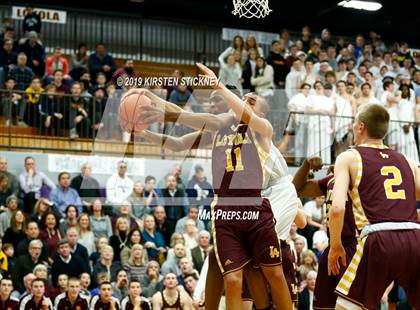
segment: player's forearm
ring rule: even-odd
[[[175,151],[180,151],[184,149],[184,146],[180,138],[170,136],[163,134],[155,133],[148,131],[144,131],[141,135],[145,140],[154,144],[161,145],[163,148]]]
[[[341,235],[343,227],[344,222],[345,206],[345,201],[334,204],[334,202],[333,201],[333,205],[330,210],[329,226],[330,234],[330,244],[333,248],[334,247],[341,245]]]
[[[297,192],[302,188],[307,181],[310,170],[310,165],[306,158],[305,159],[302,164],[298,169],[294,177],[293,178],[292,183],[293,183],[295,187]]]
[[[178,118],[176,122],[197,130],[214,132],[222,128],[225,124],[224,120],[220,116],[207,113],[193,113],[184,111],[180,113]],[[166,118],[166,112],[165,115]]]
[[[234,113],[236,118],[237,119],[247,124],[253,129],[262,135],[271,138],[273,134],[273,130],[271,124],[266,120],[258,116],[253,112],[252,108],[241,99],[228,89],[222,84],[219,86],[219,90],[222,95],[227,103]]]

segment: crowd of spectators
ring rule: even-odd
[[[371,30],[368,37],[357,35],[353,41],[340,36],[334,39],[329,29],[324,29],[319,36],[311,34],[310,27],[304,26],[300,37],[291,38],[289,31],[283,29],[278,40],[272,41],[271,50],[266,55],[254,36],[247,37],[235,36],[231,44],[219,56],[219,78],[222,83],[236,87],[242,93],[253,91],[267,98],[273,111],[268,115],[274,126],[278,142],[286,132],[282,145],[282,151],[289,153],[299,160],[316,153],[327,163],[349,145],[352,137],[350,122],[360,105],[370,102],[380,103],[388,108],[393,122],[387,139],[389,145],[418,162],[418,127],[415,123],[420,121],[420,110],[418,106],[420,95],[420,52],[412,51],[406,42],[397,42],[387,47],[378,34]],[[121,131],[116,120],[120,93],[116,91],[116,80],[121,77],[136,77],[133,60],[129,59],[119,69],[103,43],[97,43],[93,53],[89,54],[87,45],[82,42],[71,56],[65,58],[60,47],[55,47],[51,54],[47,56],[40,34],[41,25],[32,9],[27,7],[28,19],[23,24],[23,38],[16,39],[12,21],[5,17],[0,35],[0,85],[8,91],[1,94],[1,106],[0,113],[6,124],[35,127],[42,134],[86,138],[97,137],[127,141],[131,138]],[[160,96],[188,110],[199,109],[192,88],[184,85],[163,86]],[[178,127],[173,124],[165,124],[164,133],[178,134]],[[172,75],[177,78],[183,77],[183,73],[177,69]]]
[[[165,289],[180,291],[182,304],[192,303],[192,299],[205,258],[208,254],[211,240],[209,222],[198,219],[200,210],[208,211],[213,194],[202,166],[196,165],[194,174],[186,187],[181,177],[182,169],[179,165],[174,166],[164,179],[160,188],[153,176],[147,176],[144,182],[132,179],[126,174],[127,162],[118,162],[117,172],[109,177],[102,190],[99,183],[95,178],[88,163],[82,164],[80,176],[61,171],[55,183],[37,164],[34,158],[27,156],[22,171],[8,171],[8,160],[0,157],[0,239],[2,243],[0,273],[3,278],[12,280],[14,290],[12,294],[22,302],[26,296],[36,296],[34,285],[41,278],[44,297],[57,304],[60,300],[63,292],[70,292],[70,281],[78,281],[83,296],[94,302],[97,295],[103,302],[102,285],[109,283],[117,305],[129,294],[131,285],[136,283],[141,302],[148,305],[159,302],[160,295],[156,293]],[[197,306],[203,300],[195,300]]]
[[[239,36],[233,38],[232,45],[220,54],[219,59],[220,66],[219,77],[222,83],[235,86],[243,92],[253,91],[265,97],[271,105],[272,111],[269,117],[280,136],[286,128],[286,133],[281,146],[283,152],[287,152],[296,157],[299,161],[308,156],[317,155],[321,156],[324,162],[331,163],[333,158],[351,144],[351,121],[360,106],[365,103],[381,103],[390,111],[392,124],[386,141],[390,146],[406,155],[416,162],[419,162],[417,122],[420,122],[420,52],[412,52],[406,42],[399,42],[387,47],[378,35],[372,31],[367,38],[362,35],[357,35],[354,41],[346,41],[342,36],[333,41],[330,29],[324,29],[319,37],[312,35],[308,26],[302,28],[302,35],[293,42],[287,30],[283,30],[279,39],[272,42],[271,50],[266,56],[253,35],[245,39]],[[288,122],[288,112],[292,113]]]

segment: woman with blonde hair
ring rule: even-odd
[[[137,244],[142,244],[144,243],[141,235],[141,231],[138,229],[132,229],[128,235],[128,241],[122,250],[121,249],[120,258],[121,264],[123,265],[127,264],[131,254],[132,247]],[[144,251],[144,261],[147,262],[148,260],[147,251]]]
[[[36,203],[34,207],[34,211],[32,215],[30,216],[31,220],[38,222],[38,226],[42,226],[42,216],[48,212],[49,211],[54,211],[52,212],[56,213],[58,212],[52,206],[53,204],[46,198],[41,197]]]
[[[140,278],[146,275],[146,263],[144,260],[144,249],[142,245],[140,244],[136,244],[132,246],[130,258],[129,257],[128,263],[123,266],[123,267],[127,272],[129,276],[130,281],[132,280],[136,280],[140,281]]]
[[[78,217],[77,222],[77,229],[79,232],[79,239],[78,243],[86,247],[89,257],[94,251],[95,253],[95,238],[94,234],[91,230],[90,223],[90,218],[88,214],[87,213],[83,213]]]
[[[306,279],[308,272],[312,270],[317,272],[318,268],[318,265],[317,258],[314,252],[310,250],[307,250],[302,253],[299,266],[298,269],[299,278],[302,280]]]
[[[197,240],[198,236],[198,231],[197,226],[195,220],[191,219],[187,219],[185,223],[185,225],[184,229],[185,233],[184,232],[183,236],[185,240],[185,247],[189,250],[188,252],[195,247],[198,246]]]
[[[127,245],[129,240],[128,237],[130,231],[128,219],[121,217],[116,221],[115,228],[115,234],[110,237],[109,241],[110,247],[111,245],[114,251],[114,261],[119,261],[120,259],[121,250]]]

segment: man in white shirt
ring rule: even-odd
[[[288,73],[286,77],[285,88],[286,93],[289,100],[298,93],[298,87],[297,89],[299,77],[301,81],[303,79],[305,74],[302,70],[302,63],[300,59],[295,59],[293,62],[292,68],[290,72]]]
[[[375,54],[373,61],[373,65],[369,68],[369,71],[372,72],[372,73],[375,78],[380,78],[380,70],[381,68],[384,64],[381,54],[377,53],[379,54]]]
[[[300,88],[300,92],[291,98],[288,104],[288,108],[290,113],[291,113],[287,131],[295,133],[295,141],[294,145],[295,151],[295,156],[298,160],[303,158],[306,154],[307,137],[308,123],[308,116],[301,114],[294,114],[293,112],[303,113],[308,105],[308,97],[311,90],[311,84],[303,83]],[[288,138],[285,138],[285,141],[280,148],[280,149],[285,151],[288,143]]]
[[[107,203],[112,204],[114,208],[121,204],[125,200],[131,195],[133,188],[134,184],[132,180],[126,175],[127,171],[127,163],[121,160],[118,164],[118,172],[110,177],[107,181],[106,186],[107,199]]]

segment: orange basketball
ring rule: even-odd
[[[122,129],[128,132],[136,132],[141,131],[147,128],[149,124],[141,123],[139,120],[141,114],[145,106],[151,106],[151,100],[147,96],[135,93],[125,96],[120,104],[119,111],[119,119],[120,125]]]

